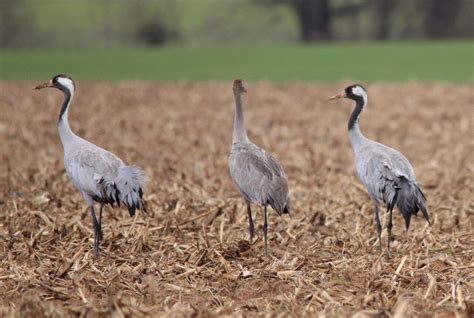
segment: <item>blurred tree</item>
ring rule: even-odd
[[[303,42],[335,40],[366,40],[409,39],[455,37],[474,38],[474,0],[241,0],[237,1],[207,0],[198,1],[184,0],[87,0],[75,1],[53,0],[0,0],[0,48],[31,48],[35,47],[52,48],[98,48],[123,47],[137,45],[159,45],[178,41],[188,44],[231,43],[254,43],[293,42],[298,38]]]
[[[142,24],[138,29],[136,33],[137,39],[145,44],[154,46],[163,44],[166,42],[177,38],[177,34],[176,31],[169,28],[160,21],[160,19],[153,19]]]
[[[474,37],[474,22],[473,15],[474,0],[340,0],[259,0],[260,2],[273,4],[278,3],[284,3],[292,7],[298,18],[300,29],[300,36],[302,41],[313,41],[339,39],[370,39],[385,40],[391,38],[410,38],[429,37],[433,38],[454,37]]]
[[[304,41],[327,40],[331,38],[331,31],[330,27],[331,17],[331,12],[328,0],[296,0],[292,1],[299,19],[301,38]]]
[[[392,25],[391,20],[393,10],[396,5],[396,0],[372,0],[372,4],[375,8],[376,14],[376,24],[375,28],[376,28],[375,38],[378,40],[383,40],[387,39],[390,35],[390,30]]]
[[[175,40],[179,38],[178,25],[178,16],[176,8],[176,2],[173,0],[161,0],[159,1],[135,1],[129,2],[130,9],[127,14],[136,24],[135,36],[137,41],[144,44],[153,46],[166,44],[164,43]]]
[[[306,42],[333,39],[331,24],[334,17],[348,16],[353,15],[365,8],[370,4],[371,0],[349,1],[345,1],[344,4],[337,5],[332,3],[334,1],[326,0],[262,0],[263,2],[278,3],[286,3],[294,8],[299,20],[301,40]]]
[[[463,37],[474,38],[474,1],[470,0],[463,0],[461,4],[461,8],[459,10],[459,14],[458,14],[455,22],[454,31],[455,36],[459,37]]]
[[[0,0],[0,47],[4,48],[21,47],[30,47],[36,44],[31,42],[36,38],[32,35],[36,32],[34,14],[28,7],[23,0]]]
[[[462,1],[460,0],[424,0],[426,16],[425,21],[425,31],[428,37],[434,38],[438,38],[454,36],[456,35],[456,31],[454,27],[457,17],[460,12]]]

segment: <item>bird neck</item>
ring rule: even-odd
[[[361,114],[367,103],[367,100],[362,97],[355,97],[356,105],[350,117],[348,124],[348,128],[350,140],[353,148],[357,148],[360,143],[366,139],[362,133],[359,126],[359,121]]]
[[[233,132],[233,143],[238,142],[243,142],[248,141],[248,138],[246,133],[244,117],[243,110],[243,98],[242,93],[234,92],[234,95],[236,107],[234,123]]]
[[[74,94],[67,90],[63,90],[65,97],[61,109],[58,121],[58,129],[61,141],[64,147],[69,141],[75,137],[75,135],[72,131],[69,125],[68,118],[68,111]]]

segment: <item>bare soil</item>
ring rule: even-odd
[[[257,239],[249,244],[245,206],[231,183],[227,168],[234,111],[231,83],[185,84],[128,84],[77,83],[78,90],[70,112],[70,123],[77,134],[115,153],[126,162],[142,166],[151,177],[145,196],[150,214],[130,218],[126,208],[106,208],[103,223],[104,238],[98,260],[92,256],[93,233],[89,211],[80,194],[69,181],[63,167],[63,150],[55,127],[63,95],[57,90],[32,91],[35,83],[14,84],[3,82],[0,86],[0,316],[13,317],[74,316],[89,317],[190,316],[194,317],[237,316],[272,316],[443,317],[474,317],[474,282],[473,119],[474,91],[472,85],[410,84],[367,84],[370,102],[361,119],[362,131],[369,137],[398,149],[410,159],[427,198],[433,224],[430,228],[420,214],[406,231],[398,209],[394,215],[393,258],[388,261],[378,252],[373,210],[367,194],[356,176],[346,126],[353,104],[347,100],[329,103],[324,100],[350,84],[328,85],[249,83],[246,99],[246,125],[251,139],[274,154],[280,160],[289,178],[293,207],[291,218],[270,212],[269,257],[263,256],[262,209],[254,207]]]

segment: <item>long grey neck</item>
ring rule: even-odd
[[[58,122],[58,129],[61,141],[63,145],[63,148],[65,148],[77,137],[72,131],[69,125],[68,120],[68,112],[73,96],[70,91],[66,90],[62,90],[65,96],[61,109]]]
[[[367,99],[366,101],[361,96],[354,100],[356,101],[356,106],[353,111],[350,117],[348,124],[348,128],[350,141],[355,151],[363,142],[367,140],[367,139],[362,133],[359,126],[359,119],[361,115],[362,111],[367,103]]]
[[[233,143],[238,142],[248,142],[249,140],[246,133],[243,109],[243,102],[242,93],[236,92],[234,92],[234,95],[236,107],[234,123],[233,132]]]

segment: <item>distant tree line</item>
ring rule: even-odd
[[[0,48],[23,48],[61,46],[61,42],[68,42],[67,46],[71,47],[78,46],[86,47],[93,46],[126,46],[136,44],[155,46],[179,39],[179,33],[174,22],[175,18],[174,0],[142,0],[138,1],[120,0],[77,0],[72,1],[52,0],[0,0]],[[83,5],[87,8],[101,9],[102,19],[91,30],[87,21],[83,21],[87,30],[76,30],[72,31],[67,22],[55,29],[46,31],[40,29],[37,14],[31,6],[33,4],[37,6],[44,6],[49,7],[58,5],[70,11]],[[82,12],[77,13],[86,20],[88,16]],[[92,16],[98,12],[91,12]],[[117,6],[120,10],[114,10]]]
[[[57,0],[0,0],[0,48],[23,48],[61,46],[72,47],[102,46],[106,47],[135,45],[134,44],[155,46],[178,41],[185,42],[197,38],[206,42],[205,29],[194,29],[192,34],[182,35],[179,26],[179,10],[188,4],[185,0],[142,0],[138,1],[118,0],[61,1]],[[474,0],[242,0],[231,2],[215,0],[216,8],[239,5],[249,7],[250,10],[257,7],[267,12],[284,6],[288,12],[293,12],[292,19],[294,26],[298,25],[300,41],[307,42],[347,40],[381,40],[435,38],[474,38]],[[67,24],[53,29],[39,28],[38,14],[32,6],[46,6],[44,12],[57,5],[61,5],[69,12],[86,3],[90,3],[88,9],[92,11],[95,21],[93,27],[86,20],[83,26],[77,26],[71,30]],[[221,32],[223,36],[217,37],[220,41],[230,41],[243,30],[248,33],[257,26],[268,30],[272,28],[257,21],[242,28],[228,23],[228,16],[222,16],[222,10],[208,9],[205,17],[199,16],[204,27],[211,26],[213,34]],[[84,20],[91,18],[87,14],[78,18]],[[282,25],[277,17],[274,23]],[[297,30],[293,27],[293,39]],[[232,8],[227,13],[233,15]],[[231,27],[236,31],[230,32]],[[282,40],[289,41],[288,37]]]
[[[1,0],[0,7],[0,47],[6,48],[13,47],[22,47],[26,43],[34,38],[33,33],[35,30],[35,22],[32,18],[32,13],[24,4],[21,0]],[[31,45],[35,44],[30,42]]]
[[[259,0],[269,4],[286,3],[293,7],[298,18],[300,29],[300,39],[306,42],[326,40],[336,40],[341,37],[335,29],[336,20],[346,19],[352,21],[352,24],[359,24],[361,19],[371,19],[368,24],[373,31],[369,34],[355,34],[348,32],[355,38],[369,38],[379,40],[399,38],[422,37],[431,38],[474,37],[474,0],[338,0]],[[353,30],[349,22],[345,30]],[[415,12],[418,21],[411,21]]]

